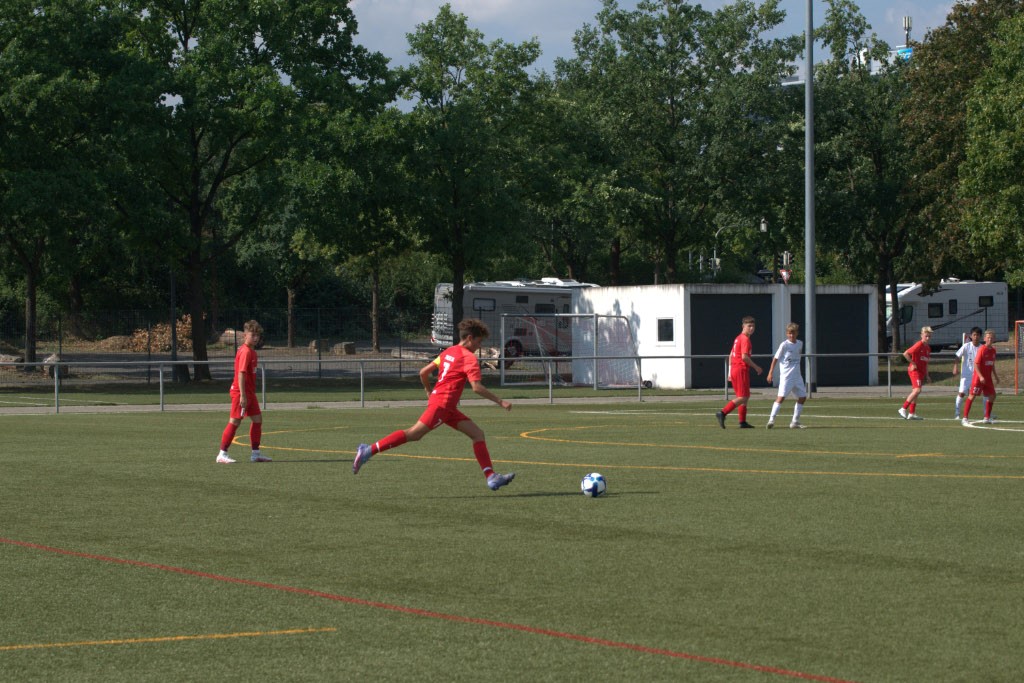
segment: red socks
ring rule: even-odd
[[[227,451],[233,440],[239,426],[229,422],[226,427],[223,433],[220,448],[223,451]]]
[[[730,400],[722,409],[721,411],[724,415],[728,415],[737,407],[734,401]]]
[[[473,448],[474,454],[485,476],[489,476],[494,472],[490,455],[485,441],[473,442]]]
[[[404,444],[408,441],[404,430],[398,430],[371,445],[372,453],[376,454]]]
[[[746,404],[743,404],[738,407],[737,413],[738,417],[738,421],[745,424],[746,420],[747,409]]]
[[[261,442],[262,428],[262,423],[251,422],[250,430],[249,435],[250,433],[251,450],[258,450]]]

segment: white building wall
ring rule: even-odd
[[[617,287],[604,287],[580,290],[573,295],[573,312],[624,316],[629,322],[637,343],[637,354],[642,357],[641,375],[643,380],[652,382],[655,388],[680,389],[692,388],[690,360],[693,322],[690,318],[690,297],[696,294],[730,296],[771,294],[773,323],[759,327],[759,334],[770,333],[773,352],[785,338],[785,326],[791,319],[791,296],[803,296],[803,285],[677,284]],[[868,320],[876,320],[878,309],[874,285],[825,285],[816,287],[817,294],[860,294],[868,298]],[[594,382],[592,362],[573,361],[573,382],[579,384],[590,384]],[[659,324],[662,320],[672,322],[672,341],[659,340]],[[866,384],[877,384],[878,358],[871,356]],[[872,354],[878,353],[877,335],[868,330],[864,346]],[[721,352],[724,356],[730,350],[724,347]],[[827,332],[818,329],[819,336]]]

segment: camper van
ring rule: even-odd
[[[496,281],[464,284],[463,316],[481,319],[489,326],[493,344],[501,343],[502,315],[521,316],[513,318],[504,335],[504,356],[509,357],[528,355],[567,355],[571,353],[572,343],[569,320],[554,318],[551,314],[571,313],[573,292],[579,289],[598,286],[571,279],[543,278],[539,280]],[[432,343],[445,348],[455,343],[452,316],[452,283],[438,283],[435,288],[432,328]]]
[[[1006,283],[968,280],[943,279],[937,288],[929,289],[918,283],[901,283],[897,285],[897,292],[901,340],[908,344],[917,340],[920,329],[925,326],[932,327],[931,347],[936,348],[959,346],[963,341],[963,335],[975,326],[996,331],[996,341],[1007,341],[1009,334],[1008,289]],[[891,345],[892,307],[888,286],[886,290],[887,335]]]

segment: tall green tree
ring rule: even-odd
[[[25,294],[25,357],[28,362],[36,361],[37,294],[48,278],[70,284],[69,297],[76,299],[75,285],[95,275],[91,261],[97,257],[97,245],[117,240],[113,187],[120,176],[131,122],[145,119],[146,109],[138,105],[139,95],[148,91],[147,71],[138,54],[121,48],[121,40],[133,18],[120,5],[88,0],[8,0],[0,5],[0,197],[0,236],[11,259],[3,264],[13,279],[22,282]]]
[[[193,359],[207,360],[208,306],[208,279],[218,260],[237,245],[243,235],[277,221],[284,203],[275,165],[289,153],[289,137],[314,105],[345,109],[377,89],[384,61],[354,43],[357,22],[347,3],[330,0],[289,0],[271,3],[255,3],[239,0],[131,0],[140,18],[140,30],[132,36],[162,70],[163,100],[160,142],[148,171],[150,181],[162,192],[167,210],[161,223],[153,226],[186,281],[187,307],[193,322]],[[195,378],[209,378],[209,367],[196,363]]]
[[[965,158],[960,168],[960,195],[965,209],[964,226],[973,246],[1001,271],[1007,281],[1015,286],[1024,286],[1024,150],[1024,66],[1020,57],[1024,52],[1024,13],[1004,20],[989,45],[991,63],[979,76],[968,99],[965,123]]]
[[[978,0],[974,2],[959,2],[954,5],[944,25],[929,32],[921,45],[916,45],[906,74],[911,90],[902,108],[903,129],[907,144],[913,152],[908,177],[911,184],[908,196],[913,199],[915,250],[919,257],[914,269],[936,277],[953,275],[978,277],[994,275],[999,261],[989,258],[990,253],[976,249],[963,219],[963,199],[958,189],[967,147],[967,110],[978,80],[991,64],[992,38],[1001,22],[1024,12],[1023,0]]]
[[[654,282],[675,282],[680,278],[679,258],[690,249],[711,244],[722,200],[744,185],[745,179],[764,169],[750,168],[748,159],[774,154],[779,143],[776,135],[764,135],[764,125],[779,121],[760,108],[791,69],[789,62],[796,56],[796,40],[764,38],[785,16],[773,0],[757,5],[742,0],[713,13],[681,0],[641,1],[635,11],[623,11],[614,0],[606,0],[595,25],[584,27],[576,36],[576,70],[593,71],[591,97],[601,105],[608,139],[613,141],[625,207],[618,213],[629,217],[628,229],[648,250]]]
[[[875,36],[855,5],[848,0],[831,0],[819,35],[832,57],[816,69],[816,131],[821,141],[815,145],[818,177],[819,247],[839,254],[858,280],[875,282],[882,297],[889,285],[895,307],[896,284],[907,268],[901,261],[911,245],[912,231],[908,218],[906,191],[910,151],[900,128],[900,114],[907,92],[903,61],[890,61],[888,46]],[[885,333],[885,301],[879,307],[880,336]],[[900,345],[898,324],[891,330],[896,348]]]
[[[480,31],[469,28],[466,17],[445,4],[434,19],[418,26],[408,37],[413,63],[402,72],[407,81],[405,96],[414,102],[410,117],[413,147],[408,166],[420,196],[416,208],[419,231],[424,239],[424,248],[439,256],[450,269],[453,283],[453,313],[456,324],[462,317],[462,296],[467,272],[483,264],[516,238],[515,230],[521,213],[520,193],[512,181],[518,161],[513,155],[516,124],[524,113],[520,103],[531,91],[531,80],[525,69],[539,56],[539,46],[534,40],[515,45],[498,41],[486,43]]]

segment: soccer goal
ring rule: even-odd
[[[1019,320],[1014,322],[1014,349],[1015,347],[1014,360],[1015,374],[1014,385],[1015,395],[1019,395],[1024,386],[1024,320]]]
[[[549,383],[570,386],[592,386],[596,389],[607,388],[636,387],[640,381],[640,368],[636,342],[627,317],[614,315],[553,313],[528,315],[506,314],[502,316],[500,340],[503,360],[500,364],[502,385],[545,385]]]

